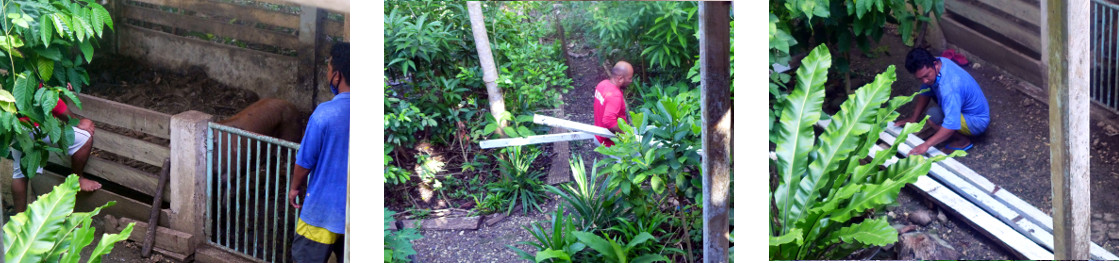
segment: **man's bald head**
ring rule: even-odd
[[[624,88],[629,85],[632,81],[633,73],[633,69],[631,64],[625,61],[618,61],[611,70],[611,78],[615,85],[619,86],[620,88]]]

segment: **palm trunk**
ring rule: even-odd
[[[498,122],[498,129],[496,130],[502,137],[506,136],[503,130],[506,126],[506,122],[500,119],[501,114],[505,112],[505,107],[503,97],[501,91],[498,87],[496,81],[498,77],[485,25],[484,24],[480,3],[475,1],[467,2],[468,14],[470,17],[471,25],[480,63],[483,71],[483,80],[487,90],[491,113]]]

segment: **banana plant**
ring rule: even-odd
[[[887,124],[900,116],[895,110],[912,99],[912,95],[889,98],[895,77],[894,67],[890,66],[873,81],[850,95],[818,137],[813,127],[821,118],[827,72],[831,65],[831,56],[826,46],[820,45],[809,53],[796,72],[796,86],[784,100],[779,123],[775,127],[777,136],[776,145],[778,185],[771,193],[770,258],[777,260],[820,259],[841,257],[854,250],[865,246],[882,246],[896,242],[898,233],[883,217],[872,217],[870,212],[894,203],[901,188],[927,174],[932,164],[949,157],[963,156],[962,150],[952,155],[928,158],[915,154],[898,161],[885,169],[881,167],[889,157],[896,155],[898,145],[904,142],[908,135],[919,130],[925,122],[907,124],[891,148],[877,153],[869,163],[863,164]]]
[[[5,262],[78,262],[81,257],[81,251],[93,241],[95,230],[91,225],[91,218],[99,213],[104,208],[114,205],[116,202],[110,202],[89,212],[83,213],[73,213],[76,195],[79,188],[78,177],[72,174],[62,184],[58,185],[49,193],[40,196],[38,200],[29,205],[26,211],[11,217],[10,221],[3,226],[4,236]],[[100,262],[102,256],[109,253],[116,243],[127,238],[131,233],[134,223],[130,223],[119,234],[105,234],[94,249],[87,262]]]

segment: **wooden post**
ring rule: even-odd
[[[343,33],[345,42],[350,42],[350,18],[351,14],[347,13],[343,15],[345,16],[344,26],[344,31]]]
[[[729,213],[730,167],[729,163],[731,114],[730,88],[729,24],[730,2],[699,2],[699,16],[701,93],[703,168],[702,180],[703,184],[703,250],[705,262],[727,262],[729,242]]]
[[[309,109],[314,109],[318,101],[318,74],[319,58],[317,50],[320,44],[320,36],[322,32],[322,25],[321,18],[324,17],[323,11],[314,6],[307,5],[303,5],[301,10],[299,27],[299,34],[298,38],[300,43],[297,51],[299,60],[299,85],[305,87],[310,90],[311,96],[310,105]]]
[[[483,71],[483,80],[486,86],[490,108],[490,113],[498,120],[499,127],[496,131],[502,136],[506,136],[503,130],[506,122],[498,119],[501,114],[505,112],[503,96],[496,82],[498,75],[492,54],[481,8],[481,3],[476,1],[467,2],[468,14],[470,18],[472,30],[480,63]]]
[[[1088,0],[1075,0],[1061,1],[1047,0],[1045,6],[1047,12],[1042,12],[1046,26],[1047,36],[1045,54],[1048,58],[1048,73],[1051,173],[1053,196],[1054,255],[1056,260],[1089,260],[1090,183],[1089,178],[1089,99],[1088,90],[1090,6]]]
[[[212,119],[211,115],[196,111],[189,111],[172,116],[170,121],[171,133],[171,172],[170,176],[171,204],[172,217],[169,224],[172,229],[187,233],[192,235],[188,251],[193,251],[205,237],[205,232],[206,183],[206,146],[205,137],[208,122]]]

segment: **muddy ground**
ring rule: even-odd
[[[957,159],[998,186],[1018,196],[1046,213],[1051,213],[1048,106],[1045,101],[1040,101],[1021,92],[1019,87],[1026,84],[988,64],[980,58],[970,57],[971,63],[966,69],[981,86],[990,106],[991,122],[986,134],[974,140],[974,148],[968,151],[968,156]],[[1119,206],[1119,178],[1119,137],[1116,128],[1092,118],[1091,135],[1091,200],[1093,224],[1092,240],[1112,253],[1118,252],[1119,239],[1111,239],[1108,233],[1119,231],[1114,218]],[[896,34],[887,34],[878,45],[889,48],[872,52],[873,58],[856,51],[852,63],[854,89],[871,81],[876,74],[885,70],[888,65],[895,65],[898,78],[894,85],[893,96],[910,95],[918,90],[919,82],[904,69],[905,56],[909,49],[903,45]],[[927,227],[920,227],[917,231],[933,232],[954,246],[968,260],[993,260],[1014,259],[999,244],[985,237],[957,218],[952,218],[947,222],[936,221]],[[932,211],[935,216],[937,208],[910,189],[905,189],[899,198],[900,205],[889,210],[899,216],[890,220],[895,224],[910,224],[903,215],[920,210]],[[903,118],[912,114],[913,102],[899,109]],[[929,50],[938,55],[943,50]],[[829,90],[829,98],[833,98],[833,92]]]

